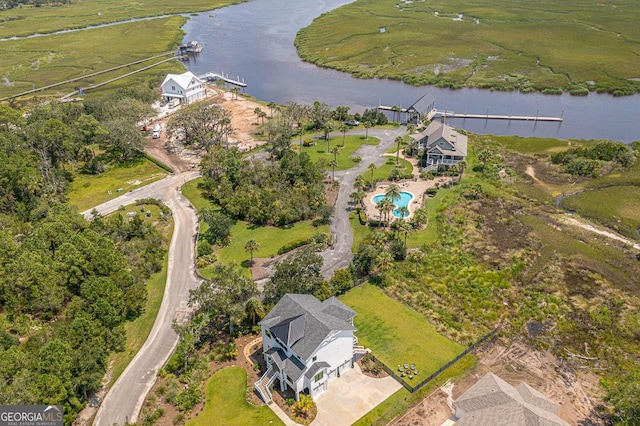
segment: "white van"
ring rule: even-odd
[[[153,129],[152,134],[152,138],[154,139],[159,139],[162,131],[162,127],[161,124],[157,123],[156,123]]]

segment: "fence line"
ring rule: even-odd
[[[370,353],[371,358],[382,366],[383,370],[391,376],[410,392],[413,393],[420,389],[434,379],[444,371],[453,365],[470,352],[494,336],[498,332],[499,328],[495,328],[459,354],[415,386],[410,385],[394,371],[385,364]]]

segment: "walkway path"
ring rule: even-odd
[[[180,192],[180,187],[186,182],[199,176],[198,172],[188,172],[168,177],[162,180],[130,192],[96,207],[97,212],[104,215],[114,211],[121,205],[129,204],[140,198],[154,198],[162,200],[172,211],[174,226],[173,235],[169,249],[167,279],[163,300],[151,332],[143,346],[107,394],[100,407],[94,421],[94,425],[107,426],[128,422],[135,423],[147,394],[155,382],[158,371],[168,360],[177,344],[178,338],[171,326],[175,318],[178,322],[186,317],[189,309],[187,305],[190,290],[196,287],[199,283],[194,271],[194,237],[197,232],[197,217],[195,211],[189,202]],[[85,217],[91,217],[90,212],[84,212]]]
[[[353,154],[362,157],[361,162],[356,166],[348,170],[335,172],[335,177],[340,183],[339,193],[335,205],[335,209],[330,226],[334,245],[320,253],[324,260],[322,273],[325,278],[329,279],[335,270],[347,267],[352,259],[353,233],[349,221],[349,202],[356,176],[365,172],[369,164],[373,163],[380,167],[387,160],[383,155],[395,142],[395,137],[406,135],[406,127],[400,127],[396,129],[369,129],[368,134],[373,137],[379,138],[381,142],[377,145],[363,145]],[[351,135],[365,135],[364,130],[348,132]]]

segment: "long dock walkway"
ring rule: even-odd
[[[465,113],[461,114],[448,111],[437,111],[436,114],[446,118],[461,118],[493,120],[508,120],[531,121],[558,122],[563,122],[563,116],[558,117],[544,116],[507,115],[485,114],[469,114]]]
[[[210,81],[220,80],[230,84],[235,85],[241,87],[247,87],[247,85],[244,81],[240,81],[240,77],[236,80],[231,79],[223,74],[213,73],[214,72],[209,72],[199,76],[198,77],[203,80]]]

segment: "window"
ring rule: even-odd
[[[323,372],[321,372],[317,374],[314,377],[314,381],[316,382],[320,381],[323,377]]]
[[[176,89],[176,87],[175,86],[171,86],[171,89],[175,91]]]
[[[317,360],[317,356],[315,356],[312,358],[312,362],[318,361]]]

